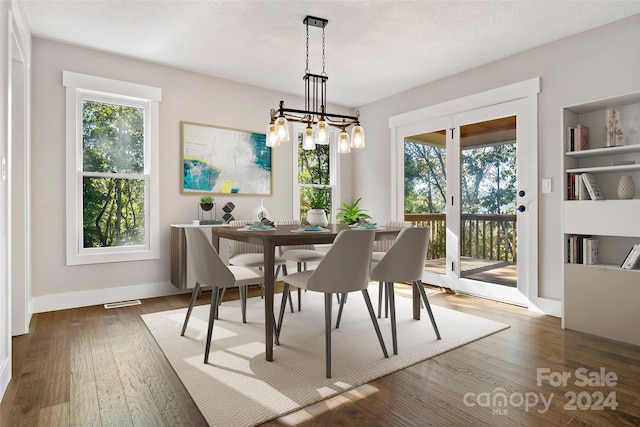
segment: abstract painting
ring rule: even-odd
[[[182,162],[183,181],[182,188],[182,193],[207,193],[253,195],[271,195],[272,189],[271,164],[272,166],[271,148],[266,146],[266,138],[265,134],[182,121],[181,123],[182,151],[183,155]]]

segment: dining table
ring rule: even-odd
[[[211,229],[213,246],[219,251],[221,238],[263,245],[264,263],[264,293],[265,315],[265,352],[267,361],[273,361],[273,351],[275,322],[274,317],[274,287],[275,283],[274,266],[276,247],[287,245],[326,244],[331,244],[341,230],[351,229],[350,225],[342,224],[330,224],[316,231],[304,230],[298,225],[276,225],[267,229],[256,228],[216,227]],[[377,228],[372,228],[375,232],[375,240],[394,239],[403,227],[381,226]],[[413,299],[413,318],[420,320],[420,296],[414,286]]]

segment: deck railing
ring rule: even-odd
[[[480,214],[461,214],[461,256],[483,259],[500,260],[516,262],[517,242],[516,215]],[[410,221],[417,227],[430,227],[430,241],[427,259],[435,259],[444,258],[446,253],[446,214],[405,214],[405,221]]]

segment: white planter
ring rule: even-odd
[[[324,227],[328,225],[328,222],[326,212],[322,209],[312,209],[308,211],[307,220],[311,225],[316,225]]]

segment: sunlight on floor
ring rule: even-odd
[[[351,390],[330,398],[311,405],[305,408],[284,416],[277,420],[287,425],[294,426],[310,420],[319,415],[325,412],[330,411],[344,404],[350,403],[367,397],[379,391],[379,389],[368,384],[364,384]],[[341,386],[337,382],[336,385]]]

